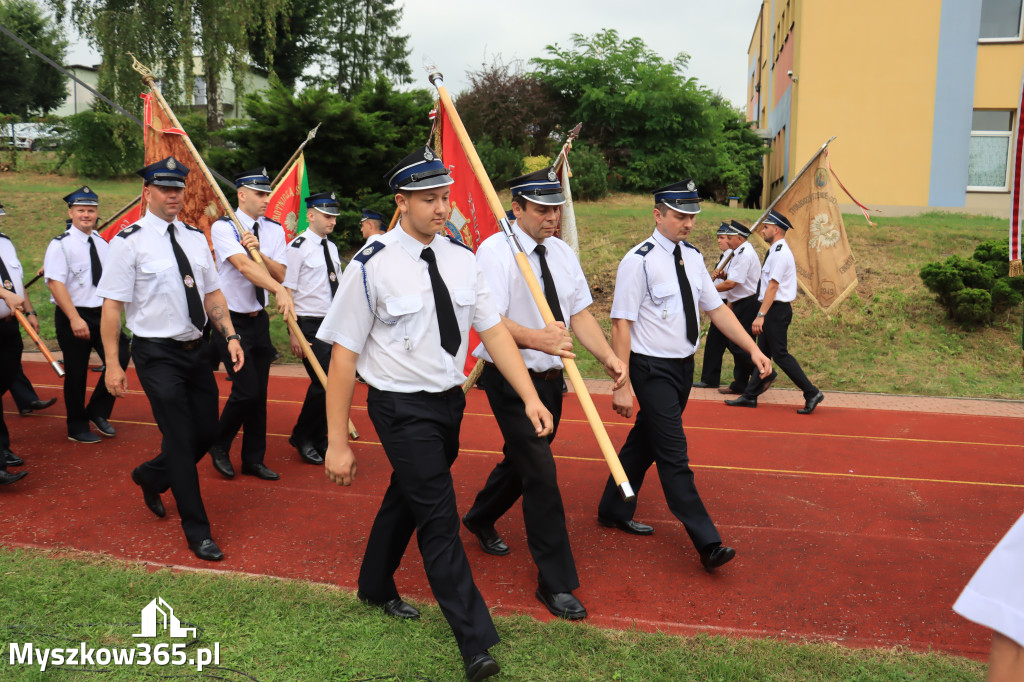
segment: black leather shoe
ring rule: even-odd
[[[222,560],[224,556],[220,549],[212,539],[208,538],[197,543],[189,542],[188,545],[190,550],[199,558],[208,561],[218,561]]]
[[[287,442],[297,449],[302,460],[308,463],[321,466],[324,462],[324,458],[318,451],[313,444],[308,442],[296,443],[291,436]]]
[[[486,553],[497,556],[503,556],[509,554],[510,549],[493,527],[482,528],[469,521],[467,516],[462,519],[463,525],[472,533],[477,537],[482,550]]]
[[[757,406],[757,398],[751,399],[741,395],[733,400],[724,400],[725,404],[731,406],[738,406],[756,408]]]
[[[572,621],[585,619],[587,615],[587,611],[579,600],[570,592],[553,593],[547,587],[539,586],[535,594],[536,598],[555,616]]]
[[[699,381],[692,384],[692,388],[718,388],[720,384],[713,384],[707,383],[703,381]]]
[[[234,478],[235,472],[231,463],[228,453],[218,446],[214,446],[210,448],[209,452],[213,466],[216,470],[228,479]]]
[[[700,560],[706,571],[711,572],[716,568],[721,566],[733,559],[736,553],[733,548],[721,545],[717,545],[711,548],[700,551]]]
[[[273,481],[279,479],[280,477],[277,473],[271,470],[261,463],[251,464],[247,464],[243,463],[241,470],[241,474],[258,477],[263,480]]]
[[[655,529],[651,526],[637,522],[631,519],[622,521],[605,517],[599,514],[597,518],[600,525],[611,528],[615,528],[627,533],[637,535],[652,535]]]
[[[7,466],[20,466],[24,465],[24,460],[8,449],[4,449],[1,454],[4,458]]]
[[[496,675],[500,672],[500,668],[496,662],[487,651],[463,657],[466,676],[469,682],[478,682],[489,677]]]
[[[94,372],[101,373],[105,371],[105,364],[97,366],[95,366],[90,368],[92,372]]]
[[[730,385],[726,387],[720,387],[718,390],[719,393],[725,395],[742,395],[743,391],[743,388],[737,389]]]
[[[145,506],[157,516],[163,518],[166,512],[159,493],[144,483],[137,473],[137,469],[131,472],[131,480],[142,489]]]
[[[30,402],[27,407],[20,410],[19,411],[21,415],[26,415],[33,411],[41,410],[49,407],[56,403],[57,397],[53,397],[46,400],[37,399]]]
[[[360,590],[357,593],[357,597],[362,603],[382,609],[386,615],[397,618],[406,619],[417,619],[421,616],[419,610],[404,601],[399,597],[383,602],[372,600]]]
[[[116,431],[105,418],[96,416],[90,419],[90,420],[96,427],[102,436],[108,437],[112,437],[116,436]]]
[[[813,412],[818,405],[823,401],[824,397],[823,393],[819,390],[817,394],[806,400],[804,408],[797,410],[798,414],[809,414]]]
[[[69,434],[68,439],[75,442],[86,444],[95,444],[101,442],[101,438],[90,431],[85,431],[77,434]]]
[[[13,483],[23,478],[27,475],[28,471],[22,471],[14,473],[7,472],[6,470],[0,470],[0,485],[4,485]]]
[[[760,395],[764,393],[769,390],[772,385],[778,377],[777,372],[773,371],[770,375],[762,380],[755,397]]]

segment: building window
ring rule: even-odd
[[[980,41],[993,40],[997,41],[1021,39],[1022,4],[1024,0],[982,0],[981,20],[979,37]]]
[[[973,110],[969,159],[968,190],[997,191],[1007,191],[1010,153],[1014,112],[1005,110]]]
[[[205,79],[204,77],[195,77],[194,82],[194,105],[207,105],[207,89]]]

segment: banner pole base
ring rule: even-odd
[[[624,502],[630,502],[635,499],[635,495],[629,482],[625,481],[618,485],[619,492]]]

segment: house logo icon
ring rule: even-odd
[[[169,631],[169,636],[175,638],[196,637],[197,628],[183,628],[179,620],[174,614],[173,608],[161,597],[157,597],[141,610],[141,632],[131,636],[149,638],[157,636],[159,626],[162,630]]]

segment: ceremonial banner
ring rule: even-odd
[[[215,191],[204,178],[184,140],[187,136],[185,131],[172,125],[171,118],[159,105],[151,93],[139,95],[144,99],[144,141],[145,145],[144,164],[148,165],[167,157],[172,156],[190,169],[190,176],[187,180],[187,187],[184,193],[184,204],[177,217],[184,222],[203,230],[212,249],[210,234],[212,223],[226,211],[220,205]]]
[[[108,242],[122,230],[138,221],[142,215],[142,199],[130,206],[119,214],[114,216],[109,224],[99,233]]]
[[[489,206],[486,195],[474,173],[450,120],[445,107],[439,101],[437,109],[441,120],[439,128],[441,141],[440,146],[441,157],[454,182],[450,187],[450,216],[445,227],[449,234],[475,251],[483,240],[500,231],[498,223]],[[471,328],[469,336],[470,353],[466,358],[465,374],[469,375],[478,360],[470,354],[480,342],[477,332]]]
[[[1021,127],[1024,123],[1024,78],[1022,78],[1021,94],[1017,111],[1017,122],[1014,142],[1012,147],[1013,153],[1013,171],[1011,177],[1011,187],[1012,199],[1009,232],[1009,255],[1010,265],[1009,276],[1014,277],[1024,274],[1021,258],[1022,236],[1024,217],[1021,202],[1024,188],[1024,137],[1020,133]]]
[[[281,181],[272,191],[266,213],[267,217],[280,223],[285,229],[286,242],[290,242],[297,236],[307,229],[308,223],[306,215],[305,200],[310,194],[304,159],[304,155],[300,153],[291,167],[287,169]]]
[[[578,137],[583,123],[579,123],[573,129],[560,151],[555,163],[555,169],[561,182],[563,195],[566,201],[562,208],[559,228],[556,231],[555,235],[564,241],[571,247],[578,258],[579,252],[578,235],[570,182],[572,175],[567,156],[572,147],[572,141]]]
[[[853,292],[858,282],[854,263],[828,164],[827,142],[818,151],[772,206],[788,218],[793,227],[786,233],[786,241],[794,255],[800,287],[828,314]]]

